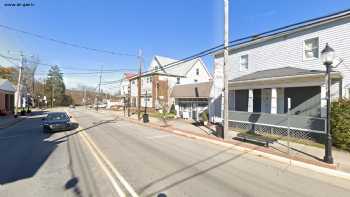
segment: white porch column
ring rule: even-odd
[[[277,89],[275,88],[271,88],[271,114],[277,114]]]
[[[179,102],[177,101],[175,101],[175,105],[176,115],[178,117],[180,117],[180,113]]]
[[[253,89],[249,89],[248,100],[248,112],[253,112]]]
[[[321,109],[321,117],[326,117],[327,115],[327,97],[326,92],[327,94],[327,89],[326,84],[322,84],[321,87],[321,107],[320,105]]]

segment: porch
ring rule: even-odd
[[[323,71],[308,70],[288,67],[283,68],[260,71],[237,78],[229,81],[229,123],[231,127],[257,132],[268,133],[285,136],[287,135],[288,130],[297,137],[301,135],[310,135],[310,133],[325,133],[326,101],[326,95],[325,76]],[[332,75],[332,99],[336,99],[342,96],[341,86],[341,75],[335,71]]]

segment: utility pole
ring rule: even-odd
[[[227,74],[228,68],[228,59],[229,53],[228,49],[229,35],[229,0],[224,0],[224,64],[223,68],[224,80],[223,78],[224,84],[224,105],[223,122],[224,130],[222,134],[223,136],[222,135],[223,138],[227,137],[228,129],[228,78]]]
[[[129,79],[128,83],[129,82],[128,86],[128,90],[127,105],[127,109],[128,111],[127,110],[128,116],[129,118],[130,116],[130,104],[131,100],[130,102],[131,96],[131,82]]]
[[[19,101],[21,98],[20,99],[21,89],[21,80],[22,76],[23,64],[23,53],[21,53],[21,61],[19,69],[18,79],[17,84],[17,89],[16,102],[15,111],[15,115],[17,118],[18,109]]]
[[[54,106],[54,85],[51,81],[51,92],[52,90],[51,95],[51,108],[55,107]]]
[[[101,89],[101,82],[102,78],[103,66],[101,66],[101,69],[99,79],[98,94],[96,104],[97,104],[96,107],[96,111],[98,111],[99,105],[99,101]]]
[[[84,94],[83,99],[83,103],[86,109],[86,87],[84,87]]]
[[[139,74],[137,82],[138,86],[138,120],[142,119],[141,118],[141,70],[143,65],[142,50],[143,49],[139,49],[138,60],[139,58]]]

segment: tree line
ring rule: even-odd
[[[36,106],[43,106],[47,105],[47,107],[56,106],[67,106],[72,104],[77,105],[90,105],[94,104],[97,96],[96,88],[83,85],[79,85],[73,89],[67,89],[63,79],[63,74],[60,69],[58,65],[51,66],[45,79],[38,80],[34,78],[36,66],[28,66],[24,65],[22,72],[21,89],[22,95],[26,95],[29,93],[34,102],[32,103]],[[4,67],[0,66],[0,78],[7,79],[15,85],[17,85],[18,75],[19,71],[17,67]],[[101,91],[100,96],[101,99],[113,99],[117,98],[109,94]],[[45,96],[47,101],[45,104]]]

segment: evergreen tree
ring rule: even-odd
[[[54,105],[55,106],[59,106],[63,104],[65,96],[65,85],[63,79],[63,75],[60,71],[59,67],[56,65],[51,67],[48,73],[48,75],[45,87],[45,94],[47,97],[48,104],[50,107],[52,100]]]

